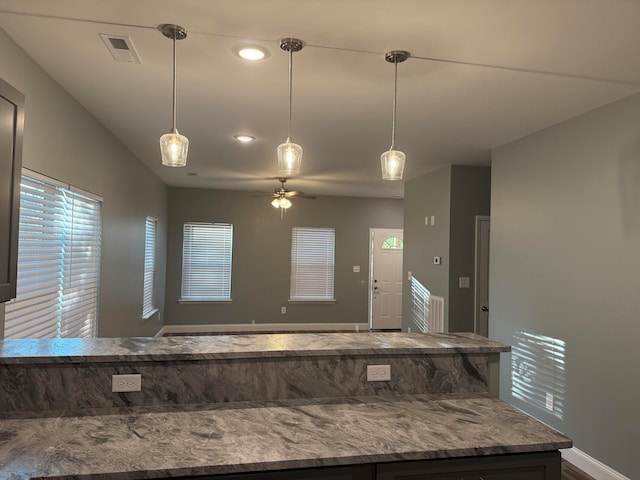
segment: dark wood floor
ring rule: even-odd
[[[595,480],[594,478],[580,470],[576,467],[568,462],[562,459],[562,480]]]

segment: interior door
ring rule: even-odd
[[[475,289],[475,332],[481,335],[488,337],[489,298],[489,254],[490,232],[490,217],[486,216],[476,216],[476,248]]]
[[[374,330],[401,329],[402,321],[402,287],[403,229],[371,229],[370,296],[370,328]]]

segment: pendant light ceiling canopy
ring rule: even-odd
[[[407,60],[410,56],[409,52],[402,50],[394,50],[386,53],[385,58],[386,61],[394,64],[394,83],[393,106],[392,129],[392,137],[390,149],[381,155],[381,160],[382,176],[384,180],[389,180],[393,181],[402,179],[406,156],[402,151],[396,149],[395,142],[396,112],[397,88],[397,65]]]
[[[157,27],[163,35],[173,41],[173,125],[171,131],[160,138],[160,143],[163,165],[173,167],[182,167],[186,166],[189,142],[187,137],[180,135],[176,127],[176,41],[185,39],[188,36],[186,30],[182,26],[171,24],[162,24]]]
[[[289,111],[288,134],[285,143],[279,145],[277,149],[278,168],[280,176],[289,177],[300,173],[303,150],[300,145],[293,143],[291,134],[292,114],[292,61],[293,53],[301,50],[304,46],[304,41],[294,38],[285,38],[280,41],[280,48],[285,51],[289,52],[288,87],[289,85]]]

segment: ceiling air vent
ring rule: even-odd
[[[107,48],[115,60],[119,62],[134,63],[140,64],[141,60],[134,47],[132,41],[129,37],[110,34],[103,34],[99,34]]]

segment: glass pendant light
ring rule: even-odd
[[[381,160],[382,176],[384,180],[389,180],[393,181],[402,179],[406,156],[402,151],[396,149],[395,142],[396,112],[397,86],[397,64],[405,61],[410,57],[410,53],[402,50],[389,51],[385,55],[385,60],[390,63],[394,63],[394,87],[393,106],[392,129],[392,140],[390,149],[381,155]]]
[[[289,52],[289,112],[288,135],[285,143],[279,145],[277,149],[278,169],[281,176],[289,177],[300,173],[303,150],[301,146],[292,142],[291,134],[292,102],[292,59],[293,53],[301,50],[304,45],[304,41],[293,38],[286,38],[281,40],[280,44],[280,48],[285,51]]]
[[[160,143],[163,165],[173,167],[182,167],[186,166],[189,142],[188,138],[180,134],[176,127],[176,40],[181,40],[186,38],[187,34],[186,30],[180,26],[172,24],[162,24],[158,28],[164,36],[173,40],[173,126],[170,132],[163,135],[160,139]]]

